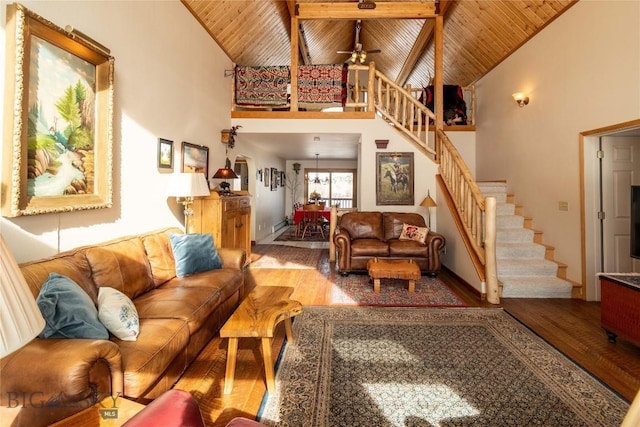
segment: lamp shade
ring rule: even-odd
[[[218,179],[234,179],[238,178],[238,176],[232,169],[225,167],[226,168],[221,168],[217,170],[215,174],[214,173],[213,178]]]
[[[0,235],[0,359],[19,349],[38,335],[44,329],[45,321],[27,284],[16,262],[5,243]]]
[[[171,197],[190,197],[207,196],[211,193],[206,179],[203,173],[174,173],[171,177],[167,191],[167,195]]]
[[[429,192],[428,194],[425,198],[421,203],[420,206],[429,208],[434,207],[438,206],[437,205],[434,200],[430,197]]]

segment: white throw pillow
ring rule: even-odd
[[[403,226],[402,231],[399,237],[399,240],[411,240],[419,242],[423,244],[425,243],[427,235],[429,231],[429,227],[420,227],[404,223]]]
[[[98,297],[98,318],[109,331],[118,338],[125,341],[136,341],[139,333],[139,320],[136,308],[131,299],[121,292],[111,287],[100,287]]]

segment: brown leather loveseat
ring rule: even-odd
[[[120,395],[144,403],[170,389],[200,351],[216,334],[238,304],[244,292],[244,275],[245,253],[242,249],[218,249],[223,268],[178,277],[170,239],[170,233],[183,233],[177,228],[170,228],[146,234],[124,237],[112,241],[63,252],[53,257],[21,264],[21,270],[34,296],[38,296],[41,287],[51,272],[66,276],[78,284],[97,305],[98,290],[104,286],[114,288],[125,294],[133,301],[139,317],[139,334],[136,341],[123,341],[110,334],[110,339],[35,339],[25,346],[0,360],[0,404],[4,410],[11,409],[15,420],[11,425],[39,426],[45,425],[88,407],[105,398]]]
[[[341,273],[346,274],[351,272],[366,271],[367,267],[367,261],[375,257],[390,259],[413,259],[419,266],[422,272],[431,275],[437,275],[441,267],[439,251],[445,246],[445,237],[429,230],[424,244],[413,240],[399,240],[404,223],[420,227],[426,227],[423,216],[416,213],[375,212],[358,211],[345,213],[340,217],[336,229],[336,233],[333,237],[337,253],[338,266]]]

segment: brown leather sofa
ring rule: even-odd
[[[359,211],[344,213],[338,220],[336,233],[333,237],[337,254],[338,267],[341,274],[366,271],[368,260],[376,257],[388,259],[412,259],[419,265],[422,272],[431,275],[437,275],[441,267],[439,251],[445,246],[445,237],[430,230],[424,243],[408,240],[399,240],[404,223],[426,228],[423,216],[416,213],[375,212]]]
[[[132,299],[138,312],[140,331],[136,341],[122,341],[111,335],[110,340],[76,339],[35,339],[24,347],[0,360],[0,401],[5,417],[7,409],[17,411],[10,414],[15,420],[11,425],[39,426],[48,424],[93,405],[100,400],[119,394],[145,404],[170,389],[200,351],[218,331],[237,306],[244,293],[245,252],[240,249],[217,249],[224,267],[179,278],[175,276],[175,263],[169,237],[171,233],[182,233],[179,228],[169,228],[146,234],[124,237],[112,241],[67,251],[46,259],[20,264],[21,270],[35,298],[51,271],[67,276],[80,285],[96,304],[99,287],[106,286],[116,288]]]

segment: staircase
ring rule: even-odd
[[[502,182],[479,182],[478,185],[484,197],[495,197],[497,202],[496,223],[496,245],[497,273],[498,279],[502,286],[501,298],[571,298],[573,285],[559,276],[559,264],[548,259],[552,251],[540,243],[541,235],[528,227],[529,220],[518,214],[519,209],[509,199],[507,195],[507,184]],[[564,274],[563,266],[560,275]]]

